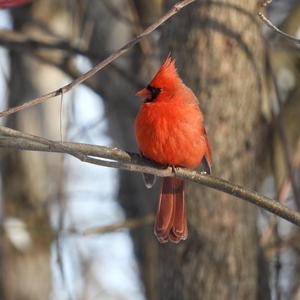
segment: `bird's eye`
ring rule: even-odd
[[[155,100],[161,91],[161,89],[159,88],[154,87],[150,85],[148,85],[147,88],[151,93],[151,97],[150,101],[151,101]]]

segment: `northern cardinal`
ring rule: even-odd
[[[197,167],[203,162],[206,172],[210,174],[211,168],[211,151],[206,132],[204,126],[203,115],[199,107],[198,101],[191,89],[186,86],[180,78],[175,67],[175,60],[168,56],[150,83],[147,87],[139,91],[136,95],[144,98],[145,100],[141,106],[135,121],[135,132],[138,146],[141,154],[146,157],[160,164],[173,167],[178,166],[193,169]],[[184,181],[175,177],[167,177],[163,179],[158,204],[154,231],[158,241],[163,243],[170,241],[176,243],[186,239],[188,235],[184,196]],[[147,187],[151,187],[150,176],[146,175],[146,183]]]
[[[0,0],[0,8],[8,8],[13,7],[23,4],[25,4],[33,1],[31,0]]]

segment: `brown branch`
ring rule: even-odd
[[[76,143],[64,143],[53,141],[43,138],[23,133],[6,127],[0,126],[0,147],[21,150],[52,152],[68,154],[73,156],[85,162],[103,166],[110,167],[137,172],[147,173],[163,177],[174,176],[196,182],[203,185],[226,193],[256,205],[294,224],[300,226],[300,214],[284,206],[278,202],[254,192],[219,178],[194,171],[181,168],[176,168],[174,173],[171,167],[165,168],[143,158],[137,154],[126,152],[120,149],[100,146]]]
[[[37,39],[36,37],[32,37],[21,32],[0,29],[0,45],[10,49],[24,53],[25,52],[46,63],[54,66],[60,69],[75,79],[81,75],[76,68],[72,59],[74,55],[80,55],[89,59],[98,60],[103,59],[103,56],[99,56],[99,54],[95,53],[88,49],[83,49],[75,47],[66,40],[57,40],[57,38],[49,38],[45,37]],[[143,86],[142,82],[131,73],[116,64],[112,63],[111,68],[125,78],[128,82],[137,86],[138,87]],[[49,56],[47,53],[39,51],[45,49],[55,51],[60,50],[67,54],[64,56]],[[89,78],[88,82],[94,82],[93,78]],[[93,83],[92,88],[97,92],[95,89],[95,83]],[[88,87],[87,81],[85,83]]]
[[[163,177],[173,176],[171,168],[164,168],[150,161],[143,159],[137,154],[128,153],[119,149],[102,146],[98,146],[86,144],[58,142],[28,134],[9,128],[2,126],[0,126],[0,143],[0,147],[11,148],[19,150],[41,151],[46,152],[63,153],[71,155],[81,160],[81,161],[98,165],[115,168],[131,171],[148,173]]]
[[[154,221],[154,216],[155,215],[151,214],[140,218],[136,218],[128,219],[124,221],[108,225],[97,227],[90,228],[83,231],[81,234],[86,235],[91,235],[109,233],[122,229],[133,229],[141,226],[144,225],[152,224]],[[76,230],[73,232],[78,233]]]
[[[266,17],[263,13],[264,12],[259,11],[257,14],[264,23],[275,32],[290,41],[297,44],[300,44],[300,39],[298,39],[284,32],[274,25],[271,21],[271,20]],[[266,0],[268,1],[263,1],[261,5],[261,8],[265,8],[266,7],[273,2],[271,1],[273,0]]]
[[[61,50],[66,51],[71,54],[76,54],[86,56],[93,58],[99,58],[99,55],[90,51],[83,50],[77,47],[72,46],[69,41],[65,40],[58,40],[57,38],[49,37],[45,35],[41,38],[38,39],[27,34],[23,32],[19,32],[11,30],[0,29],[0,44],[5,47],[10,48],[22,50],[33,51],[45,49],[57,50]]]
[[[90,70],[68,84],[56,90],[41,96],[17,106],[8,109],[4,111],[0,112],[0,117],[8,116],[9,115],[28,108],[46,101],[49,99],[66,93],[76,86],[82,83],[86,80],[94,75],[119,57],[126,53],[130,49],[135,45],[142,39],[151,33],[186,6],[190,4],[196,0],[184,0],[175,4],[167,13],[154,23],[147,28],[140,34],[135,38],[113,53]]]

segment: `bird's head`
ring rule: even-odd
[[[172,98],[177,88],[183,84],[176,70],[175,65],[175,60],[168,56],[160,68],[147,87],[139,91],[136,95],[142,97],[146,98],[145,102],[149,102],[165,100]]]

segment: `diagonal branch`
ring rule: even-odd
[[[40,151],[69,154],[85,162],[103,166],[110,167],[137,172],[147,173],[163,177],[174,176],[198,183],[216,190],[222,191],[238,198],[246,201],[265,209],[270,212],[294,224],[300,226],[300,213],[296,212],[269,198],[219,178],[194,171],[181,168],[176,168],[174,173],[171,167],[165,168],[143,158],[138,154],[126,152],[120,149],[79,143],[69,143],[52,141],[47,139],[25,133],[2,126],[0,126],[0,147],[20,150]]]
[[[184,0],[177,3],[163,16],[154,23],[147,28],[140,34],[135,38],[113,53],[90,70],[68,84],[56,90],[46,94],[17,106],[8,109],[4,111],[0,112],[0,117],[3,117],[44,102],[51,98],[64,94],[68,92],[76,86],[82,83],[86,80],[94,75],[115,60],[124,54],[135,45],[142,39],[147,36],[151,33],[186,6],[190,4],[196,0]]]
[[[277,33],[289,41],[294,43],[298,45],[300,45],[300,39],[294,37],[281,30],[272,23],[270,19],[268,19],[260,10],[257,14],[264,23],[275,32]],[[268,6],[268,5],[272,3],[272,0],[266,0],[261,3],[261,7],[264,8]]]

